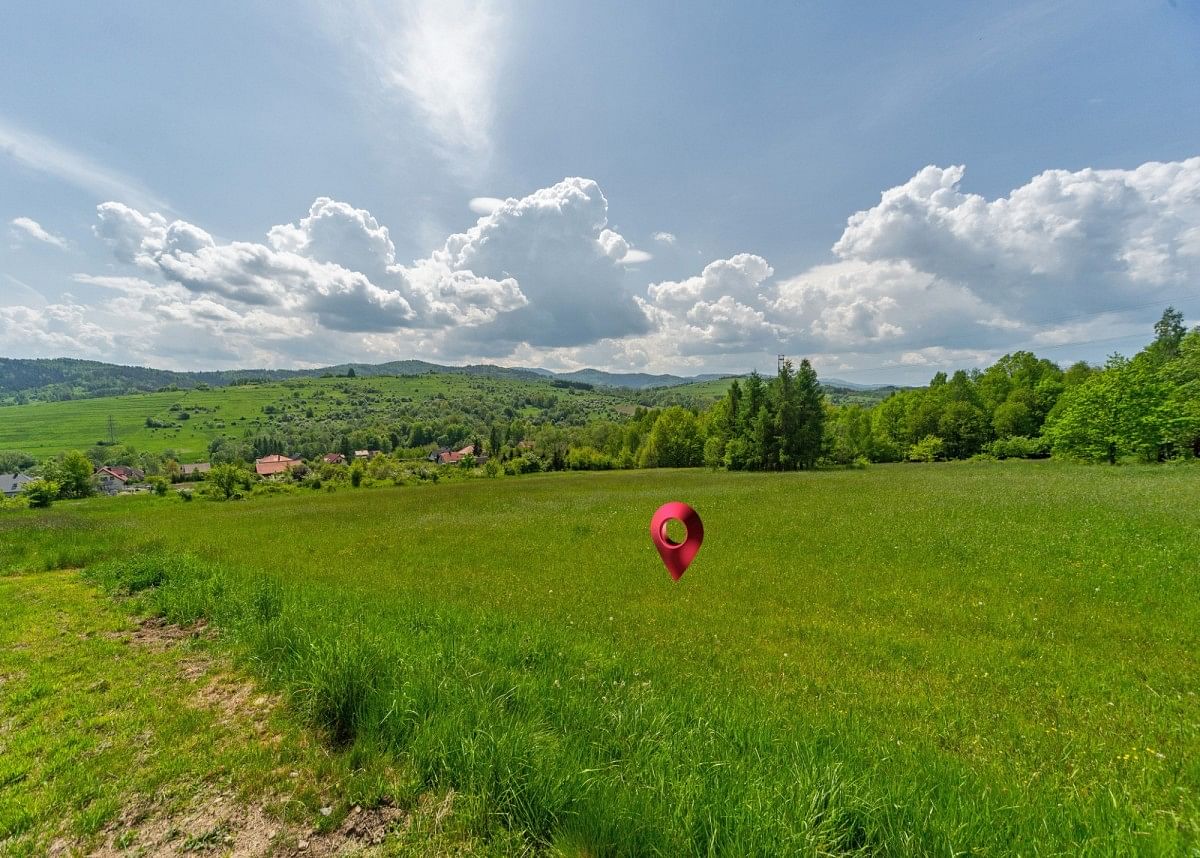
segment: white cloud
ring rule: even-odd
[[[387,332],[409,327],[481,324],[526,302],[512,278],[492,280],[427,264],[408,269],[397,264],[389,232],[367,212],[325,197],[316,199],[307,216],[297,223],[277,226],[269,231],[266,244],[240,241],[220,245],[203,229],[180,220],[169,223],[157,213],[143,214],[116,202],[99,205],[96,235],[108,243],[117,257],[196,293],[245,305],[272,308],[274,312],[289,314],[312,313],[321,325],[332,330],[352,332]]]
[[[607,200],[593,179],[569,178],[520,199],[510,199],[466,232],[450,236],[443,247],[416,266],[439,265],[452,272],[468,271],[485,278],[513,277],[528,300],[527,305],[498,316],[493,323],[470,332],[454,331],[444,346],[454,353],[485,351],[498,356],[522,343],[543,347],[571,346],[648,331],[649,323],[626,284],[626,271],[620,263],[629,251],[628,241],[607,227]]]
[[[0,330],[4,331],[5,342],[16,352],[28,357],[57,357],[65,355],[103,359],[111,355],[116,338],[113,330],[91,320],[92,310],[88,307],[75,303],[57,302],[36,307],[26,306],[0,306]]]
[[[66,249],[68,245],[66,240],[61,236],[51,233],[35,220],[25,217],[17,217],[11,221],[11,226],[15,235],[28,238],[51,245],[60,249]]]
[[[493,213],[504,204],[504,200],[496,197],[475,197],[469,200],[469,209],[474,213],[480,215],[489,215]]]
[[[633,265],[645,262],[653,259],[653,255],[645,250],[630,248],[620,260],[621,263],[627,265]]]
[[[677,237],[672,233],[663,231],[659,231],[652,234],[653,241],[654,240],[667,245],[674,245],[677,241]]]
[[[609,226],[607,201],[594,180],[573,177],[520,198],[498,201],[466,231],[449,236],[430,256],[406,264],[397,259],[390,231],[367,211],[322,196],[299,220],[272,228],[262,242],[221,242],[194,225],[113,202],[99,206],[96,233],[131,270],[76,278],[109,294],[81,321],[114,332],[135,318],[145,331],[135,345],[168,356],[209,354],[214,361],[286,364],[408,356],[661,371],[732,370],[769,365],[774,352],[811,356],[819,366],[842,372],[882,367],[913,374],[935,366],[976,364],[1018,347],[1057,349],[1087,340],[1126,336],[1149,325],[1119,310],[1162,305],[1200,279],[1200,158],[1125,170],[1046,172],[1001,198],[989,199],[962,191],[963,169],[930,167],[882,194],[879,205],[851,216],[829,262],[780,278],[764,257],[746,252],[712,262],[694,276],[646,284],[632,267],[642,252]],[[55,337],[71,339],[68,310],[59,310]],[[75,336],[80,348],[97,348],[97,331]]]
[[[139,207],[168,210],[168,205],[135,180],[115,170],[102,166],[83,154],[0,118],[0,156],[7,156],[27,168],[52,176],[105,199],[117,199]]]

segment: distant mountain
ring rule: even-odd
[[[434,373],[453,373],[526,381],[552,379],[602,386],[636,389],[677,386],[720,377],[712,374],[687,377],[638,373],[613,374],[593,369],[586,369],[568,373],[557,373],[540,368],[508,367],[486,364],[460,366],[444,365],[418,360],[405,360],[376,364],[348,363],[310,369],[248,369],[182,372],[66,358],[46,359],[0,359],[0,404],[38,400],[66,400],[101,397],[158,390],[170,386],[187,389],[203,385],[219,387],[251,381],[276,381],[299,377],[346,376],[352,368],[356,376],[415,375]]]
[[[868,384],[853,382],[835,378],[822,379],[822,384],[827,387],[834,387],[852,390],[873,390],[885,388],[894,388],[896,385],[884,384]]]
[[[594,369],[583,369],[567,373],[553,373],[557,378],[597,385],[638,389],[676,386],[726,377],[720,374],[703,374],[691,377],[684,377],[668,374],[624,373],[616,374]]]

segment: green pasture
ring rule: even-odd
[[[876,467],[861,471],[761,474],[661,470],[474,480],[450,485],[295,495],[225,503],[144,497],[95,500],[0,516],[3,562],[10,569],[87,565],[112,587],[132,578],[159,583],[153,603],[171,619],[212,618],[231,647],[342,752],[363,759],[400,758],[433,790],[452,788],[483,803],[476,836],[518,833],[528,845],[574,854],[1184,854],[1200,845],[1200,475],[1195,466],[1083,467],[1044,461]],[[656,506],[675,498],[694,505],[707,531],[699,558],[678,584],[665,574],[647,533]]]

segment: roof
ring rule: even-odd
[[[210,471],[211,467],[210,463],[205,462],[199,463],[180,464],[180,473],[184,474],[201,473],[205,473]]]
[[[454,464],[459,463],[464,456],[474,455],[475,445],[469,445],[457,451],[450,452],[448,451],[443,451],[438,454],[436,461],[440,464]]]
[[[345,456],[340,453],[328,453],[323,456],[323,461],[330,463],[339,463],[345,461]]]
[[[139,481],[145,478],[145,473],[139,469],[126,466],[115,465],[111,466],[105,466],[97,469],[96,476],[108,476],[116,479],[123,483],[131,481]]]
[[[0,493],[5,494],[13,494],[19,492],[24,485],[35,480],[33,476],[22,473],[15,473],[9,474],[0,474]]]
[[[300,459],[294,459],[278,454],[272,454],[255,460],[255,470],[261,476],[269,476],[285,472],[301,463]]]

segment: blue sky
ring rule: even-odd
[[[1193,2],[977,4],[665,3],[451,2],[266,4],[10,4],[0,11],[0,312],[5,356],[74,356],[169,367],[290,366],[403,358],[690,373],[772,368],[775,353],[812,357],[822,374],[860,381],[925,381],[935,370],[983,365],[1012,348],[1031,348],[1062,362],[1137,349],[1167,302],[1200,321],[1200,6]]]

